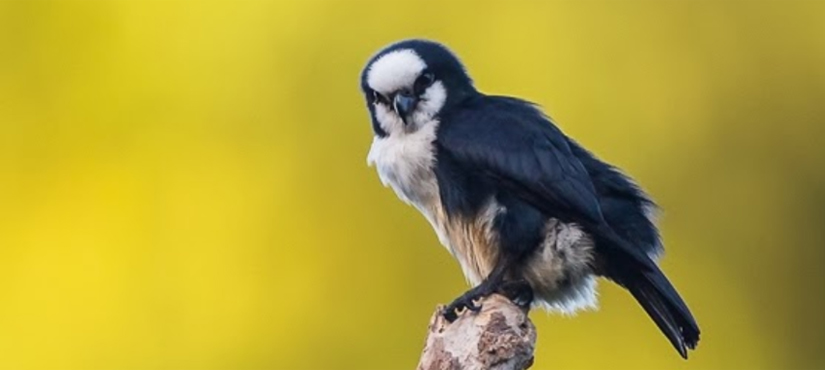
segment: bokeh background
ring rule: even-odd
[[[461,55],[482,91],[526,97],[544,106],[568,134],[636,177],[663,206],[662,229],[668,251],[662,265],[693,310],[704,332],[699,349],[683,362],[628,294],[608,283],[601,284],[601,309],[571,318],[532,313],[540,332],[535,369],[825,369],[825,227],[825,1],[465,1],[69,1],[0,1],[0,369],[410,369],[417,363],[429,317],[436,304],[449,301],[467,288],[456,264],[438,242],[426,221],[382,186],[365,159],[372,135],[358,86],[359,69],[378,48],[404,37],[429,37],[446,43]]]

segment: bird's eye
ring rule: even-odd
[[[374,90],[372,92],[372,100],[373,104],[379,104],[379,103],[383,104],[387,104],[389,101],[385,96],[381,94]]]
[[[414,84],[414,90],[419,94],[423,93],[425,89],[427,89],[434,82],[435,78],[434,73],[426,71],[420,75],[416,80]]]

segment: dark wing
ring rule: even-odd
[[[464,167],[488,175],[530,204],[546,213],[594,224],[602,223],[603,219],[593,185],[583,165],[572,153],[564,134],[554,126],[535,108],[527,103],[509,98],[486,97],[475,100],[472,105],[445,119],[439,128],[437,139],[439,150],[444,152]]]
[[[513,98],[484,96],[473,100],[451,115],[443,118],[437,137],[438,150],[469,170],[482,173],[495,180],[510,192],[544,213],[563,220],[580,224],[597,239],[603,240],[602,247],[616,249],[612,252],[628,255],[643,265],[653,267],[653,262],[638,248],[633,247],[613,231],[605,221],[592,180],[583,165],[572,152],[567,137],[534,106],[526,102]]]
[[[657,210],[656,204],[646,195],[644,191],[618,169],[602,161],[573,140],[568,138],[568,142],[573,153],[585,167],[594,185],[603,215],[608,225],[624,239],[631,243],[633,247],[638,248],[648,255],[659,255],[662,251],[662,245],[658,231],[651,214]]]
[[[582,225],[595,239],[603,274],[629,289],[684,358],[687,348],[693,348],[698,340],[699,330],[687,307],[669,282],[643,249],[633,245],[614,231],[605,220],[593,180],[583,164],[574,153],[566,136],[533,106],[517,99],[498,97],[479,97],[451,115],[443,118],[437,137],[438,151],[468,170],[483,174],[494,180],[513,195],[520,198],[545,214]]]

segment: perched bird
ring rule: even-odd
[[[655,262],[663,249],[653,215],[655,204],[633,181],[616,168],[604,162],[563,133],[535,104],[511,97],[489,95],[479,92],[459,59],[442,44],[426,40],[404,40],[384,48],[369,60],[360,77],[375,136],[368,155],[368,163],[375,167],[383,184],[392,188],[400,199],[416,207],[430,222],[442,243],[457,260],[472,288],[449,305],[445,315],[450,321],[456,319],[456,310],[480,308],[473,301],[493,293],[501,293],[523,303],[567,313],[596,305],[596,278],[600,275],[619,284],[631,293],[683,357],[698,344],[699,328],[688,308]]]

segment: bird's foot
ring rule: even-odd
[[[481,311],[482,306],[474,302],[494,292],[494,289],[488,284],[482,283],[482,284],[466,292],[449,304],[444,310],[444,316],[447,321],[451,323],[457,319],[459,314],[463,313],[465,309],[475,312]]]
[[[534,294],[531,286],[524,280],[517,280],[515,281],[511,281],[505,282],[497,289],[497,293],[501,294],[510,299],[513,303],[522,308],[525,309],[529,308],[534,298]]]
[[[500,284],[484,283],[466,292],[456,299],[444,309],[444,317],[451,323],[457,319],[460,314],[467,310],[474,312],[479,312],[483,306],[475,302],[493,293],[497,293],[506,297],[518,306],[525,309],[529,307],[532,302],[534,297],[532,288],[526,281],[521,280],[501,282]]]

